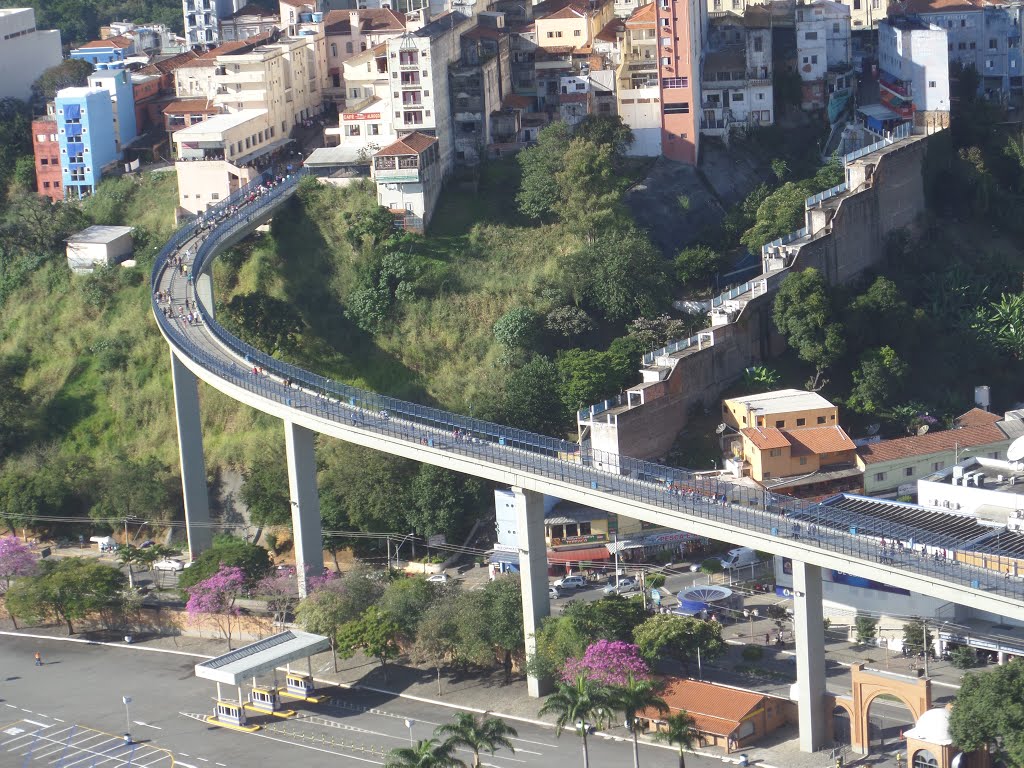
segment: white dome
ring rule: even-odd
[[[918,739],[936,745],[947,745],[952,743],[949,731],[949,710],[942,708],[935,708],[927,711],[918,719],[914,727],[905,733],[905,737]]]

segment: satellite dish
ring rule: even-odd
[[[874,423],[867,426],[866,431],[867,436],[874,436],[879,432],[880,428],[880,423]]]
[[[715,428],[715,433],[719,435],[723,434],[727,427],[726,423],[721,423]],[[1022,450],[1024,450],[1024,443],[1022,443]]]
[[[922,424],[916,431],[916,436],[923,436],[928,432],[930,428],[928,424]]]
[[[1011,462],[1017,462],[1024,459],[1024,435],[1014,440],[1007,449],[1007,460]]]

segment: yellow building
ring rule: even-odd
[[[736,430],[748,427],[755,427],[793,430],[806,428],[838,425],[838,408],[817,393],[793,389],[777,391],[728,399],[722,402],[722,415],[724,423]]]
[[[775,428],[748,427],[741,430],[743,460],[749,465],[751,477],[759,483],[773,485],[786,478],[805,476],[835,467],[854,468],[856,464],[856,445],[839,425],[827,427],[816,427],[793,430],[782,430]]]
[[[583,48],[589,46],[595,37],[611,19],[614,11],[613,3],[607,0],[602,3],[565,2],[565,0],[549,0],[534,8],[536,42],[539,48]]]

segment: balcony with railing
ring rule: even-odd
[[[910,83],[906,82],[883,70],[879,70],[879,76],[878,81],[880,88],[888,91],[898,97],[909,100],[912,96],[911,87]]]
[[[420,181],[419,156],[384,156],[373,158],[373,176],[375,180],[394,183],[414,183]]]

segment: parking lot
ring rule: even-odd
[[[112,768],[172,768],[175,764],[172,754],[167,750],[144,743],[126,743],[124,738],[86,727],[58,723],[46,724],[26,719],[11,724],[0,730],[0,751],[4,756],[2,762],[6,765],[30,766],[34,764],[64,768],[91,768],[95,767]]]

